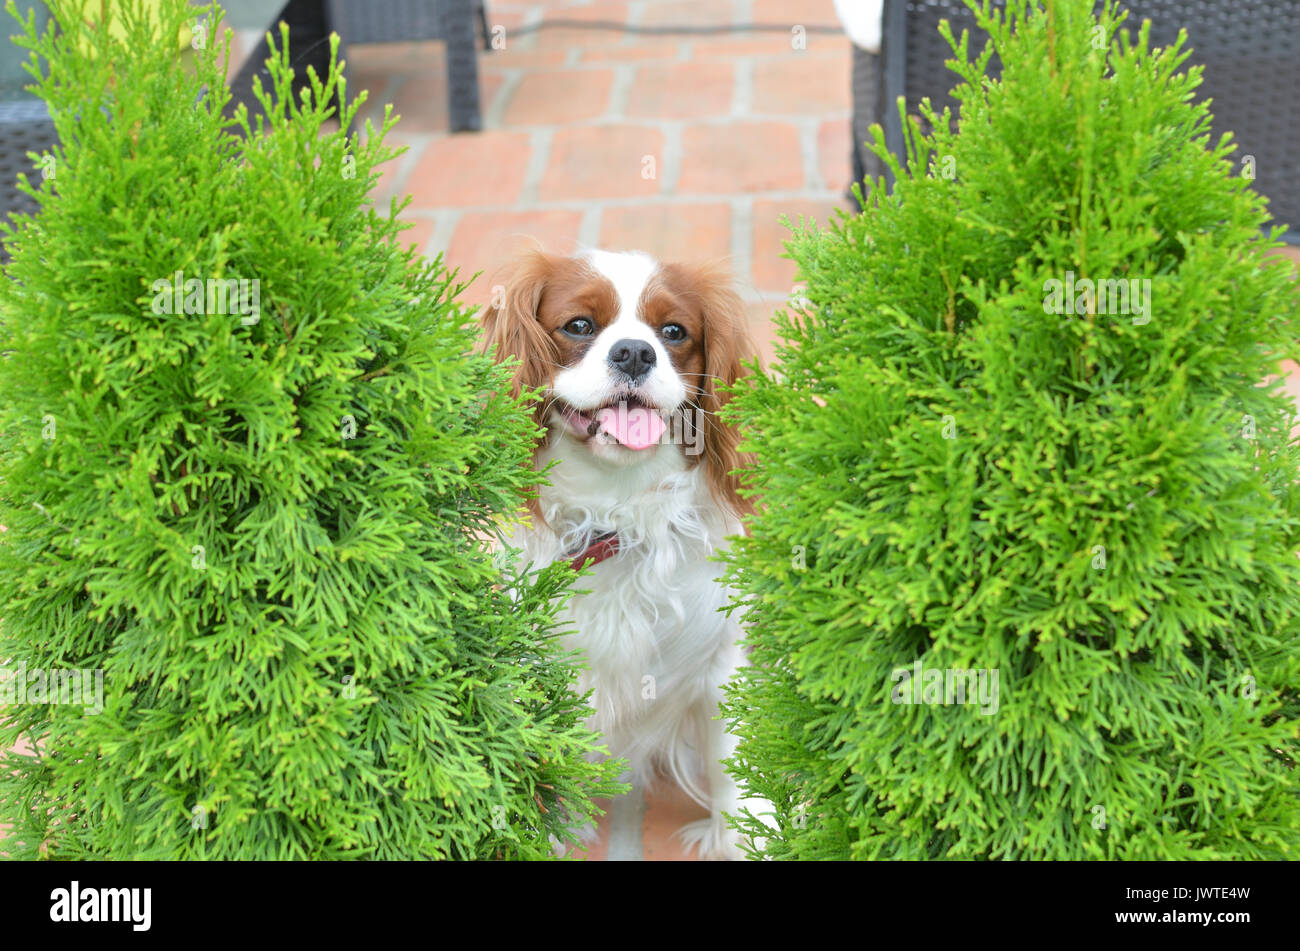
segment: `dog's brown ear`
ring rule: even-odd
[[[558,259],[539,250],[532,250],[516,260],[499,274],[500,281],[492,286],[492,299],[483,312],[480,351],[492,355],[497,362],[513,361],[515,365],[510,385],[512,395],[517,398],[523,390],[544,387],[549,384],[559,356],[554,344],[539,322],[538,307]],[[536,521],[545,522],[538,495],[530,493],[524,504]],[[538,400],[533,406],[533,418],[539,429],[545,429],[546,400]],[[542,438],[534,449],[532,464],[536,466],[537,456],[544,442]]]
[[[492,300],[485,309],[482,320],[483,332],[480,347],[482,352],[492,354],[498,362],[516,361],[511,381],[511,393],[517,397],[523,389],[542,387],[549,383],[552,371],[558,360],[557,349],[538,321],[537,310],[554,264],[552,256],[533,250],[509,266],[502,276],[504,280],[492,286]],[[538,424],[542,425],[542,408],[539,403],[535,408]]]
[[[699,403],[708,420],[704,442],[704,463],[710,487],[716,501],[742,516],[753,511],[752,503],[739,495],[740,479],[733,471],[752,465],[752,457],[739,451],[741,436],[738,430],[716,414],[731,398],[722,393],[722,385],[730,386],[748,371],[741,364],[755,355],[756,349],[748,333],[743,303],[732,289],[727,271],[716,267],[704,267],[697,270],[695,282],[703,309],[705,374]]]

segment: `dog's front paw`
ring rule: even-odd
[[[691,822],[681,827],[677,833],[688,852],[695,847],[698,859],[710,861],[731,861],[744,859],[745,855],[740,845],[741,837],[737,831],[728,827],[720,815]]]

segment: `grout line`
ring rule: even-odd
[[[431,261],[440,252],[444,254],[450,246],[454,232],[465,212],[461,210],[441,210],[434,217],[434,226],[425,244],[424,253],[425,259]],[[472,272],[463,272],[461,277],[467,280]]]
[[[753,197],[734,197],[731,202],[732,209],[731,252],[731,266],[733,283],[742,284],[748,289],[756,289],[754,284],[752,255]]]
[[[630,0],[627,9],[627,16],[626,23],[630,26],[643,26],[647,5],[645,0]],[[630,39],[634,35],[624,30],[624,34],[625,41]]]
[[[578,230],[577,241],[580,247],[591,248],[599,248],[604,208],[602,204],[594,202],[586,207]]]
[[[539,7],[531,7],[525,13],[522,26],[533,28],[543,20],[545,11]],[[517,48],[528,50],[536,49],[540,35],[540,30],[533,29],[530,33],[525,33],[522,42]]]
[[[378,90],[371,88],[363,88],[359,81],[355,79],[355,73],[349,65],[346,75],[348,82],[348,95],[350,103],[364,91],[368,95],[365,104],[358,110],[354,120],[354,127],[359,132],[363,132],[367,121],[372,122],[377,129],[381,126],[385,107],[393,103],[393,95],[399,80],[399,74],[391,75],[383,79],[383,88]],[[402,135],[400,131],[395,125],[389,134]],[[394,107],[393,113],[398,116],[398,111]]]
[[[371,90],[367,90],[370,94],[366,106],[367,114],[358,116],[362,123],[368,118],[378,127],[382,122],[384,112],[387,106],[392,106],[393,115],[400,120],[393,126],[392,133],[400,132],[400,122],[401,112],[397,107],[395,101],[403,88],[411,81],[412,76],[404,71],[388,76],[382,94],[376,94]]]
[[[627,105],[635,77],[637,67],[630,64],[616,64],[611,69],[613,76],[608,103],[603,118],[620,122],[625,121]]]
[[[659,176],[660,180],[659,197],[671,197],[675,195],[684,159],[684,147],[683,122],[667,123],[662,130],[662,152],[660,158]]]
[[[625,23],[630,26],[639,26],[643,24],[645,12],[645,3],[638,0],[632,0],[628,5]],[[631,47],[638,43],[637,34],[624,30],[619,32],[621,35],[609,44],[613,47]]]
[[[385,138],[385,144],[397,147],[404,146],[406,150],[395,159],[391,178],[383,196],[385,203],[391,198],[403,199],[409,192],[408,183],[424,152],[435,136],[429,133],[413,133],[399,137],[395,128],[390,135],[398,138]],[[388,163],[384,163],[377,167],[382,173]],[[378,131],[380,122],[375,120],[374,125]],[[359,123],[364,131],[364,119]]]
[[[751,57],[740,57],[734,61],[733,98],[730,116],[738,119],[742,118],[749,119],[753,117],[753,94],[754,64]]]
[[[553,127],[542,127],[531,130],[529,134],[529,157],[524,176],[524,180],[517,200],[502,206],[492,206],[515,210],[527,207],[536,211],[539,204],[537,196],[539,185],[551,156],[555,131]]]
[[[503,83],[490,106],[482,111],[483,129],[505,129],[504,118],[509,104],[514,98],[516,92],[523,82],[526,71],[522,69],[513,69],[506,72]]]
[[[801,158],[804,166],[804,186],[807,191],[820,191],[827,189],[821,173],[818,143],[819,126],[822,120],[820,117],[808,117],[796,122],[799,138]]]

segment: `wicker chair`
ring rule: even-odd
[[[36,202],[18,190],[17,175],[24,172],[34,184],[39,174],[26,153],[42,154],[52,148],[57,142],[56,130],[44,102],[34,97],[23,88],[32,80],[21,67],[28,57],[28,52],[7,41],[0,48],[0,219],[6,219],[13,213],[33,214],[38,210]],[[42,3],[29,1],[18,4],[25,18],[28,9],[36,8],[37,30],[43,32],[50,16]],[[9,257],[7,249],[0,246],[0,263],[8,263]]]
[[[452,132],[480,130],[481,121],[475,36],[476,22],[482,28],[484,48],[489,48],[484,0],[290,0],[276,19],[289,25],[291,61],[301,76],[310,64],[322,77],[328,69],[330,32],[338,32],[341,42],[340,59],[344,44],[398,42],[438,39],[447,41],[446,68],[449,104],[449,124]],[[269,78],[264,64],[271,53],[264,37],[231,83],[232,98],[231,111],[242,101],[253,115],[261,108],[252,93],[254,75],[261,75],[264,87]]]
[[[1255,189],[1268,196],[1274,220],[1292,226],[1287,240],[1300,242],[1300,104],[1295,91],[1300,88],[1300,4],[1293,0],[1127,0],[1128,29],[1150,18],[1152,45],[1170,45],[1185,27],[1192,52],[1187,64],[1206,66],[1198,98],[1213,98],[1213,138],[1232,130],[1238,146],[1237,156],[1254,155],[1256,167]],[[973,52],[986,40],[963,0],[885,0],[881,56],[854,50],[854,176],[886,174],[878,160],[861,146],[872,123],[881,121],[890,151],[905,160],[897,98],[902,95],[910,107],[928,96],[938,112],[946,105],[957,111],[957,103],[947,93],[957,78],[943,64],[953,54],[937,30],[940,19],[948,19],[956,37],[965,29],[971,30]]]

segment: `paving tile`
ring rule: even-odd
[[[524,211],[468,212],[462,215],[452,235],[445,257],[447,265],[461,269],[460,279],[467,280],[476,272],[483,272],[464,293],[463,299],[474,305],[484,304],[490,299],[492,282],[500,270],[514,257],[535,243],[547,251],[568,254],[575,250],[583,213],[578,210],[528,210]]]
[[[407,133],[445,133],[449,131],[449,107],[445,74],[440,71],[430,74],[422,72],[405,80],[396,91],[391,100],[399,122],[395,128]],[[489,73],[480,74],[480,105],[482,110],[487,110],[506,80],[503,74],[495,72]],[[383,117],[382,89],[379,95],[372,95],[367,105],[367,114],[376,125]]]
[[[642,250],[664,261],[694,262],[727,257],[731,251],[731,207],[725,203],[691,204],[657,201],[640,204],[609,206],[603,212],[600,240],[601,247],[613,250]]]
[[[4,859],[9,857],[3,846],[5,836],[11,831],[12,826],[8,824],[0,824],[0,859]],[[12,752],[23,755],[30,754],[32,751],[30,746],[25,739],[19,738],[12,748]],[[0,748],[0,757],[2,757],[9,751],[5,748]],[[8,531],[4,526],[0,526],[0,531]]]
[[[693,37],[689,34],[677,32],[661,34],[653,33],[629,32],[620,36],[618,40],[611,43],[609,49],[613,52],[626,52],[631,56],[645,57],[654,54],[663,57],[675,56],[684,48],[688,46]]]
[[[590,47],[582,50],[580,61],[584,63],[623,63],[648,60],[668,60],[675,59],[685,41],[676,39],[632,44],[624,43],[612,43]]]
[[[621,27],[628,22],[628,4],[624,2],[598,2],[580,6],[568,6],[557,9],[547,9],[543,21],[574,20],[592,24],[592,28],[548,26],[536,31],[534,48],[541,50],[550,49],[561,49],[566,51],[575,47],[606,46],[619,42],[626,33]],[[613,23],[617,28],[595,28],[596,23]]]
[[[762,291],[788,293],[794,284],[796,266],[794,262],[785,258],[785,243],[791,238],[791,231],[779,221],[782,214],[788,216],[792,225],[798,226],[799,216],[814,218],[820,228],[828,221],[835,208],[845,206],[839,202],[801,199],[797,200],[755,200],[752,213],[753,234],[752,249],[752,279],[755,286]]]
[[[749,32],[698,38],[692,45],[691,56],[695,61],[718,58],[786,56],[796,52],[795,46],[796,36],[791,29],[782,29],[774,31]],[[848,52],[848,40],[842,36],[832,36],[805,32],[799,39],[805,52]]]
[[[461,133],[429,142],[412,173],[408,185],[415,207],[428,211],[479,204],[508,204],[517,200],[521,192],[531,149],[530,136],[525,132],[489,130],[478,133]]]
[[[777,335],[774,319],[777,312],[785,306],[785,297],[773,295],[758,301],[750,301],[745,304],[750,336],[757,349],[762,367],[771,367],[775,360],[775,346]]]
[[[1274,252],[1277,256],[1286,258],[1300,267],[1300,245],[1286,245]]]
[[[674,784],[662,783],[645,792],[646,810],[642,831],[643,854],[645,861],[682,861],[696,858],[693,850],[688,854],[676,833],[685,823],[708,817],[709,811],[690,798]]]
[[[606,111],[613,82],[613,72],[608,69],[583,69],[579,70],[551,70],[530,72],[516,88],[504,118],[505,126],[556,125],[580,122],[600,116]]]
[[[820,54],[811,52],[793,52],[787,56],[758,60],[753,65],[753,109],[761,114],[820,115],[829,112],[848,112],[851,108],[851,61],[848,56]]]
[[[833,0],[753,0],[752,11],[754,22],[795,23],[839,26],[839,22],[834,6]]]
[[[394,129],[385,138],[385,144],[393,149],[404,148],[408,150],[388,161],[375,166],[380,176],[378,183],[371,189],[370,197],[378,206],[386,208],[390,199],[396,195],[399,175],[409,159],[409,150],[423,148],[423,143],[412,137],[404,135]]]
[[[797,129],[794,125],[781,122],[735,122],[729,123],[690,126],[683,132],[684,156],[677,188],[679,194],[731,194],[783,189],[799,189],[804,183],[804,170]]]
[[[349,62],[345,69],[349,97],[354,98],[364,92],[368,93],[360,115],[362,119],[371,114],[382,115],[385,98],[390,85],[395,85],[403,74],[398,70],[391,68],[361,68]]]
[[[481,51],[479,55],[479,67],[484,74],[500,70],[529,69],[562,66],[568,59],[567,51],[556,49],[528,49],[507,37],[506,49],[489,51]]]
[[[432,40],[392,43],[350,44],[346,50],[346,60],[354,67],[366,69],[385,69],[389,70],[409,68],[422,69],[437,66],[441,68],[445,54],[445,42]]]
[[[434,224],[432,220],[427,218],[405,218],[403,222],[412,226],[399,234],[398,240],[402,245],[414,246],[418,252],[424,253],[428,250],[427,245],[434,229]]]
[[[844,192],[852,178],[852,138],[850,118],[826,120],[819,125],[817,137],[818,164],[823,186],[837,192]]]
[[[559,200],[636,197],[656,194],[659,190],[659,177],[663,171],[663,135],[658,129],[634,125],[603,125],[561,128],[555,135],[547,167],[538,188],[538,197],[543,200]]]
[[[706,63],[671,63],[638,67],[625,107],[625,114],[631,118],[655,117],[660,118],[685,119],[728,114],[734,97],[735,67],[730,62],[718,61]]]
[[[736,7],[730,0],[709,0],[705,3],[698,0],[668,0],[668,2],[655,3],[645,7],[640,22],[644,26],[680,26],[729,25],[735,22]]]
[[[629,21],[629,3],[625,0],[594,0],[594,2],[570,2],[543,4],[543,20],[574,20],[587,22],[610,21],[625,23]]]

